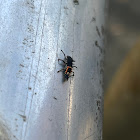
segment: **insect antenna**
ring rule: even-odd
[[[61,50],[61,51],[64,55],[65,59],[66,57],[65,53]]]

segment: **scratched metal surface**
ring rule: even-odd
[[[4,0],[0,1],[0,86],[0,139],[11,140],[92,140],[98,140],[102,139],[102,108],[103,98],[102,81],[103,61],[104,19],[104,10],[105,0],[91,0],[80,0],[79,5],[75,5],[72,0]],[[74,70],[75,76],[67,81],[62,83],[62,74],[56,72],[61,68],[56,59],[64,57],[60,50],[62,49],[67,55],[72,56],[76,62],[75,65],[79,68]]]

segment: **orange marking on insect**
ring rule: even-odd
[[[65,73],[66,74],[67,73],[69,68],[72,69],[72,67],[68,66],[67,67]],[[70,71],[69,73],[71,73]]]

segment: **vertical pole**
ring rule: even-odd
[[[0,39],[0,111],[0,127],[5,127],[9,136],[9,140],[92,140],[98,140],[102,139],[102,122],[103,94],[102,83],[104,39],[104,12],[105,0],[101,1],[97,0],[36,0],[5,0],[5,2],[1,2],[0,9],[1,18]],[[61,65],[58,64],[58,58],[64,59],[64,57],[60,50],[64,50],[65,54],[71,56],[76,61],[75,64],[78,68],[77,69],[73,68],[75,76],[64,82],[62,73],[57,73],[57,71],[61,69]]]

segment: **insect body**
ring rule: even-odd
[[[61,50],[64,55],[65,59],[66,60],[58,59],[58,61],[62,61],[65,65],[65,68],[58,71],[58,72],[63,71],[64,73],[65,78],[68,80],[69,77],[74,76],[74,72],[72,70],[73,67],[74,67],[78,68],[75,66],[73,66],[73,61],[74,63],[75,61],[71,58],[73,57],[67,56],[66,56],[64,52]],[[73,74],[72,76],[71,74],[73,72]]]

